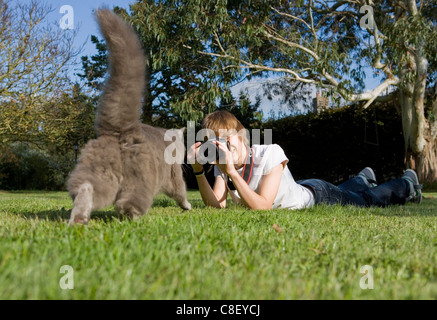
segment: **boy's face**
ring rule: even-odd
[[[236,169],[240,168],[243,164],[245,160],[244,158],[245,156],[245,146],[241,137],[237,134],[232,134],[230,135],[223,135],[219,138],[224,140],[225,138],[229,143],[229,149],[233,156],[233,162],[236,168]]]

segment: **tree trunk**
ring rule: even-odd
[[[413,94],[414,88],[412,84],[408,84],[403,88],[399,90],[400,94],[399,99],[401,107],[402,115],[402,124],[405,147],[406,152],[415,150],[414,142],[415,142],[414,136],[415,136],[417,131],[416,120],[413,103]]]
[[[409,52],[409,63],[410,67],[415,73],[415,82],[407,85],[401,92],[401,99],[403,130],[405,141],[405,160],[407,167],[416,171],[421,182],[432,183],[437,181],[437,121],[432,118],[426,120],[425,115],[424,104],[428,66],[428,61],[424,49],[425,43],[421,43],[416,46],[414,53]],[[417,5],[415,0],[407,0],[408,11],[412,17],[418,14]],[[434,117],[437,115],[437,98],[433,103],[433,109]]]
[[[432,119],[424,119],[423,102],[421,108],[420,103],[420,99],[414,99],[417,94],[413,85],[409,85],[400,91],[400,102],[402,110],[402,116],[403,130],[405,142],[405,160],[407,168],[413,169],[417,172],[420,182],[433,183],[437,182],[437,122]]]
[[[430,129],[430,125],[427,120],[427,127],[425,130],[425,136],[426,144],[422,152],[416,154],[412,154],[411,157],[415,164],[416,170],[417,173],[421,182],[432,183],[437,182],[437,140],[435,136]]]

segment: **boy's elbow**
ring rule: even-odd
[[[255,206],[251,208],[253,209],[258,210],[271,210],[272,208],[272,204],[266,203],[264,204],[255,205]]]

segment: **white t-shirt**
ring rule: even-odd
[[[314,195],[309,189],[296,183],[287,165],[288,161],[289,161],[281,147],[275,143],[270,145],[252,145],[253,155],[253,170],[251,178],[248,185],[253,190],[258,193],[258,192],[263,176],[267,174],[275,167],[285,161],[285,167],[283,171],[281,180],[277,195],[273,203],[272,208],[277,208],[300,209],[314,205]],[[227,183],[228,179],[226,174],[222,173],[220,169],[215,165],[214,172],[215,177],[220,175]],[[241,199],[237,190],[229,190],[233,199],[237,201]],[[243,167],[237,171],[242,176]]]

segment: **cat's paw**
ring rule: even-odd
[[[76,217],[71,217],[69,221],[68,226],[81,225],[87,225],[89,222],[89,218],[88,218],[81,216],[74,216]]]
[[[191,210],[192,206],[191,205],[187,200],[181,207],[183,208],[181,209],[187,210]]]

